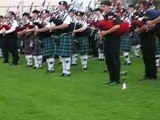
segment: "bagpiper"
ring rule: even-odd
[[[18,26],[18,24],[16,19],[16,15],[13,11],[9,11],[11,12],[8,12],[6,25],[3,25],[3,33],[2,33],[4,37],[4,39],[2,41],[2,50],[4,59],[4,63],[9,63],[9,52],[11,52],[13,60],[12,63],[14,65],[18,65],[19,57],[18,53],[17,40],[17,36],[16,29]]]

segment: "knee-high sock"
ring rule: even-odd
[[[25,56],[27,61],[27,65],[33,65],[33,56],[31,55],[27,55]]]
[[[82,70],[84,68],[87,68],[88,59],[88,55],[81,55],[80,59],[81,59]]]
[[[42,63],[43,59],[42,60],[42,55],[39,55],[37,56],[38,60],[38,64],[39,68],[42,67]]]
[[[140,47],[142,46],[138,45],[135,45],[133,46],[134,54],[135,56],[139,56]]]
[[[0,51],[0,57],[3,57],[2,50],[1,48]]]
[[[63,57],[59,56],[60,64],[62,62],[62,58]]]
[[[98,58],[101,59],[101,51],[99,47],[98,50]]]
[[[48,58],[47,61],[48,66],[48,70],[54,71],[54,58],[52,57],[53,58]]]
[[[102,51],[100,54],[100,59],[104,59],[104,55]]]
[[[20,56],[21,49],[18,49],[18,53]]]
[[[156,66],[159,67],[160,65],[160,55],[156,55]]]
[[[63,74],[67,74],[66,70],[66,66],[65,59],[64,57],[61,58],[62,62],[62,67],[63,71],[62,72]]]
[[[98,48],[98,58],[100,59],[104,59],[103,49],[102,51],[101,48]]]
[[[27,64],[25,65],[29,65],[29,59],[28,55],[25,55],[26,60]]]
[[[29,65],[33,66],[31,65],[33,65],[33,56],[31,55],[29,55]]]
[[[73,54],[72,57],[72,64],[77,64],[78,56],[78,54]]]
[[[38,68],[39,67],[38,60],[38,56],[33,56],[35,67]]]
[[[70,74],[70,70],[71,62],[71,58],[70,57],[66,57],[65,60],[65,62],[66,66],[65,64],[66,68],[66,74]]]
[[[131,63],[129,55],[129,52],[124,52],[124,54],[123,55],[126,63]]]

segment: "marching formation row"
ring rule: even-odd
[[[89,52],[92,52],[93,56],[97,57],[101,60],[105,60],[108,72],[110,76],[109,84],[118,84],[120,79],[120,49],[123,53],[124,59],[126,65],[130,65],[131,61],[129,55],[132,45],[133,47],[135,56],[139,57],[140,46],[142,51],[145,67],[145,75],[144,79],[156,79],[157,77],[156,72],[157,74],[156,62],[159,67],[160,55],[159,24],[155,23],[160,15],[160,12],[157,10],[150,9],[150,4],[144,1],[140,3],[138,9],[131,5],[126,8],[117,8],[109,1],[102,1],[101,7],[94,10],[89,10],[85,13],[81,11],[75,11],[74,8],[69,9],[66,1],[61,1],[57,10],[52,14],[46,9],[41,11],[33,10],[31,14],[27,13],[23,13],[21,19],[17,21],[15,12],[9,11],[5,17],[0,16],[0,39],[1,55],[3,55],[4,63],[9,63],[9,52],[11,52],[13,59],[12,65],[18,65],[19,58],[18,51],[19,48],[25,55],[27,63],[26,62],[26,67],[32,67],[34,63],[34,69],[42,69],[42,62],[46,61],[48,66],[47,71],[49,73],[54,73],[54,62],[55,56],[59,56],[62,63],[62,76],[70,76],[71,72],[70,70],[71,64],[76,65],[77,63],[78,55],[80,55],[82,69],[84,70],[87,69],[88,56]]]

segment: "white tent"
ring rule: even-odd
[[[24,10],[22,11],[29,11],[29,10],[31,6],[31,4],[33,5],[32,9],[37,8],[41,8],[43,7],[42,4],[45,3],[44,6],[44,8],[49,5],[52,6],[57,5],[57,1],[55,0],[3,0],[5,1],[1,0],[0,3],[0,13],[1,15],[5,15],[8,8],[10,8],[8,9],[16,12],[19,10],[20,11]]]
[[[59,1],[62,1],[60,0],[4,0],[5,1],[1,0],[0,1],[0,15],[5,15],[8,8],[10,5],[10,9],[8,9],[16,12],[19,10],[20,11],[24,10],[22,11],[29,11],[31,5],[33,2],[33,6],[32,9],[36,9],[34,8],[41,9],[42,7],[42,5],[44,2],[45,1],[45,4],[44,9],[48,4],[54,6],[52,5],[57,5]],[[88,6],[90,3],[90,7],[94,8],[98,0],[65,0],[69,3],[71,3],[71,1],[74,2],[74,6],[76,9],[84,11]],[[18,9],[17,11],[17,6],[19,6]]]

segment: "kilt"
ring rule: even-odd
[[[78,53],[78,49],[77,46],[78,48],[78,43],[76,39],[73,39],[72,42],[72,53],[74,54]]]
[[[156,46],[156,52],[155,50],[156,55],[160,55],[160,39],[159,41],[160,38],[156,37],[155,48]]]
[[[134,32],[132,32],[131,35],[131,43],[132,45],[136,45],[140,44],[140,39],[138,34]]]
[[[42,53],[43,57],[49,57],[54,55],[54,51],[55,47],[54,38],[53,37],[49,37],[47,38],[41,39],[42,43]]]
[[[97,48],[102,49],[100,50],[104,50],[104,40],[106,39],[103,38],[95,37],[95,39],[97,42]]]
[[[79,37],[81,38],[76,38],[77,42],[78,42],[78,46],[77,47],[78,53],[83,54],[88,54],[90,50],[89,45],[89,41],[88,37]]]
[[[21,44],[24,38],[22,37],[18,37],[17,42],[17,47],[20,48],[23,46]]]
[[[33,50],[33,46],[32,48],[30,45],[32,41],[32,37],[27,37],[25,38],[24,39],[24,51],[23,49],[24,54],[28,55],[32,54]]]
[[[98,47],[101,51],[102,52],[103,52],[104,46],[102,39],[101,41],[98,41]]]
[[[66,33],[65,34],[58,36],[57,40],[55,40],[55,55],[58,55],[64,57],[70,57],[72,54],[72,43],[73,39],[72,38],[72,34]]]
[[[120,49],[122,51],[130,51],[131,47],[131,33],[125,33],[125,34],[121,36]]]

